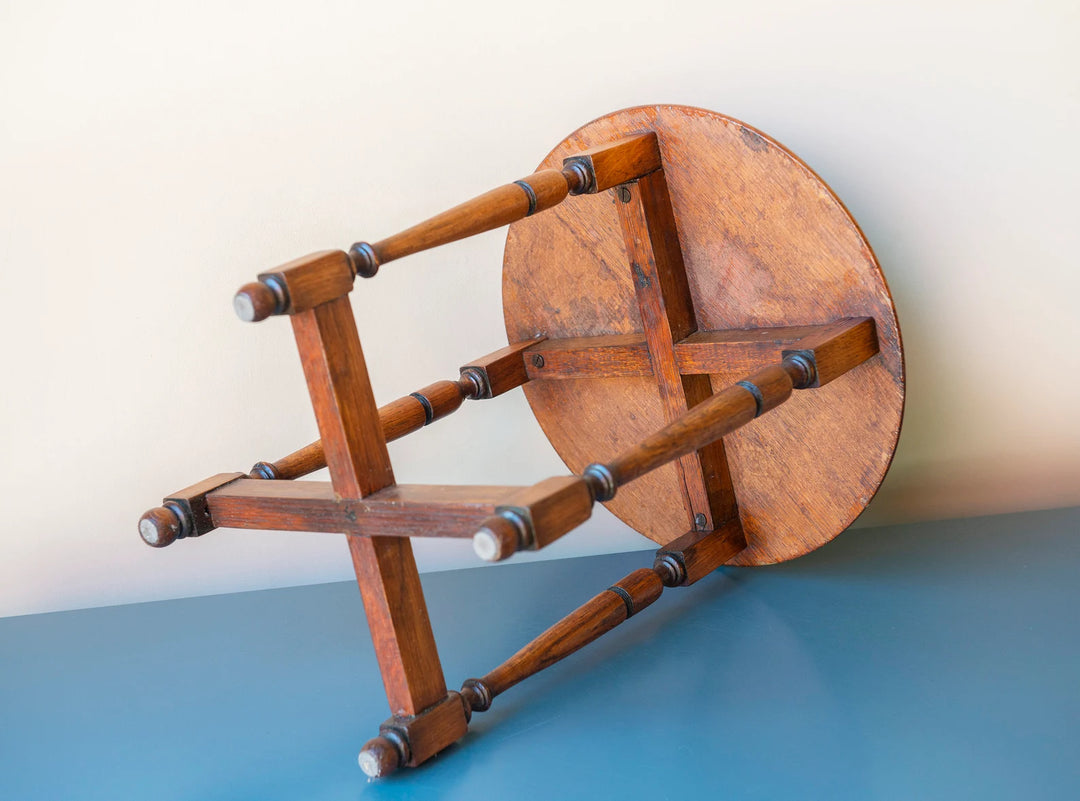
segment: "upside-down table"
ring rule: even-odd
[[[798,557],[833,539],[866,507],[889,466],[899,433],[904,393],[902,349],[892,299],[871,250],[849,213],[819,177],[781,145],[741,122],[697,108],[657,106],[624,110],[591,122],[560,143],[534,172],[387,239],[299,258],[242,287],[233,302],[242,320],[290,316],[321,438],[280,460],[258,462],[250,473],[221,473],[171,495],[139,520],[141,538],[157,548],[222,527],[345,533],[348,540],[392,715],[360,752],[360,766],[372,777],[420,764],[465,734],[469,720],[508,688],[587,644],[657,600],[664,588],[694,584],[723,564],[769,564]],[[546,546],[584,522],[598,501],[659,546],[654,562],[617,581],[493,670],[448,692],[414,560],[410,537],[470,537],[478,557],[493,562]],[[458,379],[439,381],[379,408],[374,398],[348,297],[357,277],[370,278],[395,259],[509,224],[502,285],[508,346],[462,366]],[[492,399],[521,386],[543,430],[571,471],[528,487],[398,485],[385,444],[451,414],[467,399]],[[296,480],[328,466],[330,483]]]

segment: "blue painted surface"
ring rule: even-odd
[[[356,767],[356,751],[388,714],[356,589],[351,583],[286,589],[0,620],[0,799],[471,799],[557,798],[690,799],[1074,799],[1080,796],[1080,509],[854,531],[806,558],[772,568],[726,569],[688,589],[668,590],[658,603],[598,642],[497,699],[492,711],[477,715],[468,737],[421,768],[372,783]],[[449,683],[484,673],[562,614],[651,558],[646,552],[427,575],[424,584]]]

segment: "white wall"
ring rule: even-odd
[[[316,435],[288,323],[241,324],[229,307],[233,291],[261,270],[311,251],[387,234],[487,188],[523,175],[577,125],[613,109],[650,102],[688,103],[735,115],[775,136],[809,162],[848,204],[877,250],[896,298],[907,349],[910,404],[893,471],[863,523],[965,515],[1080,503],[1080,347],[1077,194],[1078,15],[1075,2],[818,2],[416,3],[55,2],[27,0],[0,4],[0,170],[3,378],[0,394],[0,615],[348,578],[351,571],[342,537],[222,532],[159,552],[140,544],[134,521],[166,493],[218,471],[247,469],[257,458],[277,458]],[[457,364],[504,344],[499,304],[502,231],[396,263],[353,295],[378,399],[384,401],[456,372]],[[495,402],[468,405],[456,417],[391,447],[399,481],[525,483],[563,471],[518,393]],[[651,545],[603,513],[542,555],[553,557]],[[416,547],[425,569],[476,563],[467,544],[421,542]]]

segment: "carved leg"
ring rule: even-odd
[[[741,527],[733,522],[718,531],[689,533],[658,553],[653,567],[635,571],[599,594],[561,620],[481,679],[467,679],[460,692],[471,712],[487,711],[496,696],[543,669],[563,659],[611,630],[658,599],[664,588],[691,584],[726,562],[746,546]]]

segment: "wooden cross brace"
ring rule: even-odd
[[[389,239],[298,259],[242,288],[234,303],[241,318],[254,321],[277,313],[290,315],[321,439],[276,462],[258,462],[249,474],[220,474],[173,495],[139,521],[143,540],[158,547],[220,527],[337,532],[346,534],[392,715],[376,738],[364,746],[359,762],[370,775],[383,775],[403,765],[417,765],[464,735],[471,712],[486,710],[497,694],[598,637],[656,599],[664,587],[694,583],[745,547],[722,436],[785,401],[794,389],[820,386],[878,353],[873,319],[845,319],[826,326],[729,331],[699,331],[655,134],[643,133],[567,159],[562,171],[548,170],[490,192]],[[348,296],[357,275],[369,277],[390,260],[512,222],[558,204],[569,195],[615,189],[619,218],[644,331],[637,334],[520,342],[461,367],[458,381],[440,381],[380,409],[376,405]],[[460,693],[447,691],[410,542],[412,536],[472,537],[478,554],[499,560],[523,548],[540,548],[584,522],[596,501],[609,500],[620,486],[674,459],[680,476],[688,533],[660,551],[652,568],[636,571],[577,610],[483,679],[468,679]],[[465,399],[493,398],[531,380],[653,375],[668,425],[633,449],[576,476],[553,478],[532,487],[397,486],[385,444],[455,411]],[[708,375],[743,368],[754,375],[714,396]],[[292,480],[325,466],[329,468],[330,483]]]

